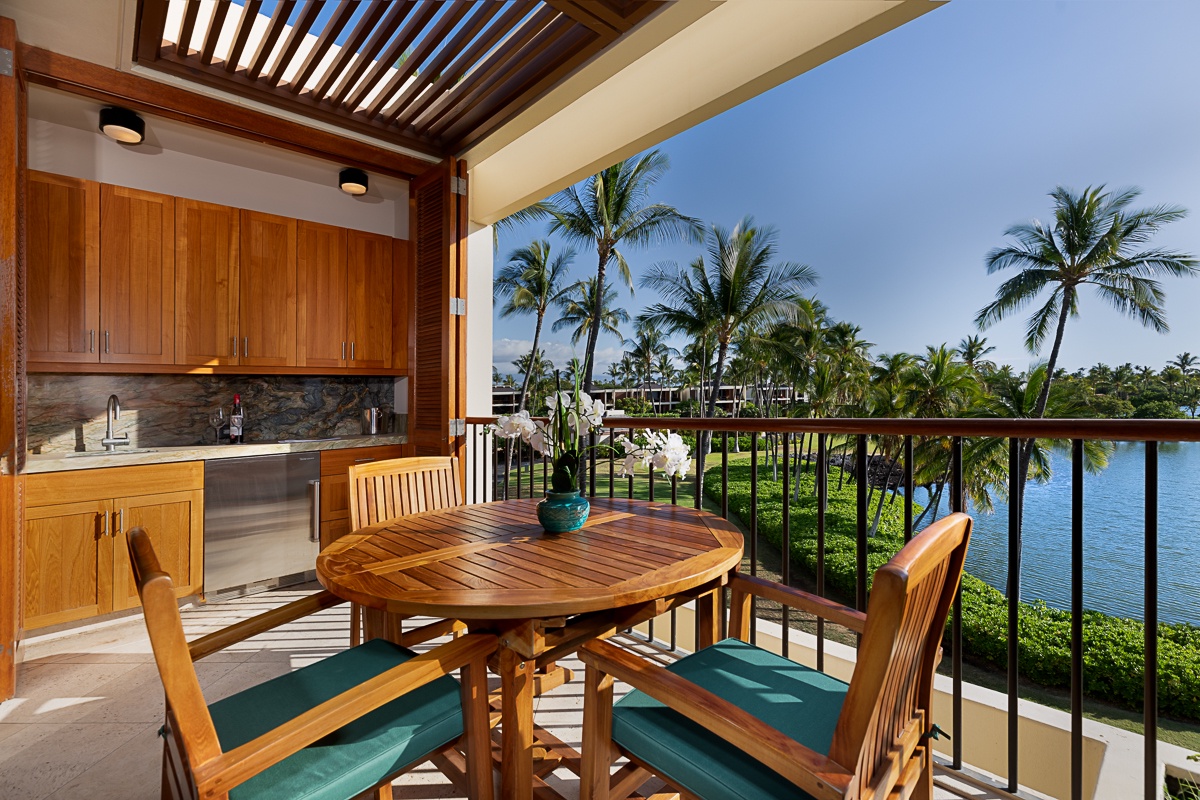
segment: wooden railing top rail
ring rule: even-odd
[[[605,427],[617,429],[663,429],[747,433],[806,433],[981,437],[1003,437],[1116,441],[1136,441],[1191,442],[1200,441],[1200,420],[1089,419],[913,418],[699,418],[609,417],[602,420]],[[487,424],[495,421],[496,417],[467,417],[467,424]]]

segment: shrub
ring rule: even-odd
[[[1083,614],[1084,692],[1093,698],[1139,710],[1143,699],[1144,624],[1139,621],[1088,611]],[[1030,680],[1048,687],[1070,688],[1071,614],[1038,602],[1018,606],[1018,650],[1021,673]],[[1158,645],[1159,709],[1165,715],[1200,721],[1200,627],[1180,624],[1160,624]],[[963,654],[1002,669],[1007,665],[1007,636],[1008,604],[1003,593],[968,573],[963,578]],[[856,595],[856,486],[849,482],[837,490],[837,467],[831,467],[826,518],[825,583],[838,596],[850,598]],[[799,501],[790,505],[790,549],[793,562],[816,574],[816,502],[812,472],[801,476]],[[878,533],[868,541],[868,583],[876,570],[903,546],[903,505],[899,499],[894,503],[886,500]],[[761,464],[758,485],[758,530],[765,540],[782,548],[782,486],[771,479],[771,468]],[[749,465],[729,466],[729,509],[741,519],[750,519],[751,502]],[[705,475],[705,494],[719,501],[722,478],[718,469]]]
[[[623,411],[630,416],[650,416],[653,412],[653,408],[651,402],[645,398],[633,396],[628,396],[618,399],[615,403],[616,408]]]

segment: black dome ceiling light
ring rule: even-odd
[[[138,114],[126,108],[112,106],[101,109],[99,119],[99,129],[107,136],[123,144],[139,144],[145,139],[145,122]]]
[[[357,196],[365,194],[368,190],[368,176],[366,172],[360,169],[354,168],[348,168],[341,170],[339,176],[339,185],[342,191],[348,194]]]

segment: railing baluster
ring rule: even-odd
[[[698,509],[702,509],[703,477],[700,467],[701,462],[700,457],[700,449],[706,445],[705,431],[695,431],[696,449],[695,457],[696,463],[696,472],[694,481],[695,487],[694,508]]]
[[[608,476],[608,494],[609,498],[615,498],[615,451],[614,447],[615,443],[615,428],[608,429],[609,437]]]
[[[816,589],[818,596],[824,597],[826,516],[828,484],[827,477],[828,463],[826,434],[820,433],[817,440],[817,461],[815,478],[816,482],[818,503],[817,514],[817,548]],[[825,643],[824,639],[825,623],[823,618],[817,617],[817,671],[824,671]]]
[[[543,453],[541,457],[542,467],[542,489],[544,494],[549,489],[549,465],[550,461],[548,453]]]
[[[528,491],[531,498],[535,496],[535,485],[537,453],[531,444],[528,449],[529,455],[529,478]]]
[[[728,454],[729,434],[727,430],[722,433],[722,459],[721,463],[722,477],[721,516],[728,520]]]
[[[515,455],[516,477],[515,483],[516,489],[516,499],[522,498],[522,490],[521,470],[522,456],[522,440],[518,438],[513,440],[515,443]]]
[[[952,768],[960,771],[963,765],[962,754],[963,749],[962,656],[962,593],[961,582],[954,600],[952,631],[952,711],[954,734],[952,745]],[[951,507],[952,512],[961,512],[965,510],[965,487],[963,482],[962,437],[954,436],[951,441],[951,478],[952,482]]]
[[[1071,534],[1071,792],[1072,800],[1083,800],[1083,699],[1082,695],[1083,617],[1083,582],[1084,578],[1083,553],[1084,536],[1083,527],[1083,441],[1075,438],[1072,442],[1072,511]]]
[[[632,499],[634,495],[634,475],[631,469],[628,479],[628,498]],[[632,440],[634,436],[634,431],[631,427],[629,430],[629,438]]]
[[[750,518],[749,523],[750,543],[750,576],[756,576],[758,571],[758,556],[757,552],[758,536],[758,460],[757,455],[758,433],[754,431],[751,435],[750,498]],[[757,637],[757,597],[752,594],[751,599],[750,633],[751,643],[756,645]]]
[[[655,501],[655,484],[654,469],[651,467],[648,471],[648,501]]]
[[[1007,649],[1008,733],[1008,770],[1007,791],[1015,793],[1019,789],[1019,643],[1018,634],[1020,587],[1019,582],[1013,580],[1020,559],[1021,537],[1021,509],[1023,488],[1019,482],[1020,439],[1011,438],[1009,444],[1008,556],[1008,636]]]
[[[905,542],[911,541],[914,524],[913,497],[915,489],[913,463],[913,437],[907,434],[904,438],[903,452],[904,466],[904,490],[905,494],[904,505],[904,538]]]
[[[588,480],[589,484],[588,493],[588,497],[595,497],[596,491],[596,451],[595,446],[597,442],[595,430],[589,432],[588,437],[589,446],[588,469]]]
[[[1145,463],[1144,599],[1145,658],[1144,663],[1144,775],[1146,800],[1155,800],[1159,797],[1157,749],[1158,705],[1157,687],[1158,665],[1158,442],[1146,442]]]
[[[789,447],[792,433],[785,433],[782,438],[782,529],[781,580],[784,585],[790,585],[790,558],[791,554],[790,545],[791,540],[790,531],[790,504],[789,499],[790,489]],[[781,611],[781,622],[782,656],[788,657],[790,640],[789,609],[788,605],[783,605]]]
[[[856,438],[855,472],[857,509],[856,516],[856,555],[857,559],[856,580],[856,608],[861,611],[865,611],[867,603],[867,574],[869,569],[867,556],[868,546],[867,526],[868,510],[868,488],[869,472],[867,435],[859,434]]]

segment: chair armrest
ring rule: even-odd
[[[633,686],[759,760],[814,797],[835,800],[844,798],[853,775],[839,764],[797,742],[744,710],[687,680],[607,642],[593,641],[584,646],[577,656],[591,669],[597,669]]]
[[[337,605],[345,601],[327,591],[321,591],[204,636],[189,644],[189,651],[193,662],[249,638],[300,618]]]
[[[199,765],[195,768],[195,779],[201,798],[224,796],[229,790],[312,743],[405,694],[468,664],[475,664],[484,670],[486,658],[497,648],[497,637],[489,634],[468,634],[428,651],[324,702],[304,713],[240,746]]]
[[[732,576],[729,586],[734,593],[739,591],[763,597],[785,605],[798,608],[860,633],[864,633],[866,622],[866,614],[810,593],[761,578],[736,573]]]

